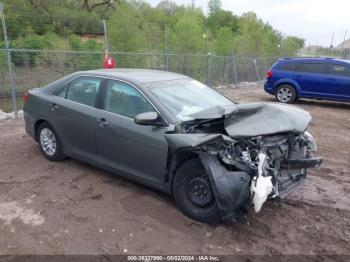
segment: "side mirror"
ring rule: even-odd
[[[159,121],[159,118],[157,112],[147,112],[143,113],[136,115],[135,120],[134,118],[135,123],[139,124],[140,125],[146,125],[157,126],[161,126],[165,125],[163,123]]]

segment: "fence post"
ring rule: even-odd
[[[207,86],[211,87],[211,53],[207,53]]]
[[[232,50],[231,52],[232,56],[232,64],[233,80],[234,84],[235,82],[236,88],[238,88],[238,84],[239,84],[237,76],[237,71],[236,67],[234,47],[235,47],[234,39],[234,35],[232,35],[232,48],[231,46]]]
[[[7,59],[8,67],[9,81],[11,93],[12,100],[13,110],[15,114],[15,118],[19,117],[18,116],[17,106],[16,102],[16,98],[14,82],[13,75],[12,67],[11,54],[11,50],[10,50],[8,41],[6,28],[5,17],[3,9],[3,5],[1,1],[0,3],[0,13],[2,21],[3,32],[4,38],[5,48],[7,51]]]
[[[169,71],[169,62],[168,47],[168,39],[167,30],[167,26],[165,23],[165,27],[164,31],[165,29],[164,45],[165,45],[164,48],[165,53],[164,57],[166,69],[166,71]]]
[[[256,73],[257,77],[259,82],[261,82],[261,78],[258,70],[257,64],[257,60],[255,58],[253,61]]]
[[[235,58],[236,57],[232,56],[232,66],[233,76],[233,80],[236,86],[237,89],[239,85],[239,83],[237,75],[236,63]]]

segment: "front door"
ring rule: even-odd
[[[102,109],[97,111],[97,128],[96,132],[97,142],[97,150],[102,162],[114,169],[120,170],[138,178],[159,185],[163,184],[166,171],[166,166],[168,151],[167,143],[164,137],[166,127],[145,126],[134,123],[134,117],[138,114],[155,110],[151,103],[132,85],[123,81],[111,80],[107,80],[105,91],[105,96]]]
[[[329,64],[329,67],[327,81],[327,86],[329,90],[333,95],[335,99],[349,100],[350,98],[350,66],[347,66],[342,64],[332,63],[333,64]]]

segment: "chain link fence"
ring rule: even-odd
[[[231,57],[227,56],[203,55],[171,54],[135,53],[111,52],[110,55],[116,59],[118,68],[140,68],[164,70],[181,73],[199,80],[213,87],[225,85],[235,87],[239,86],[241,82],[259,82],[265,79],[265,73],[268,69],[276,60],[276,58],[256,59]],[[11,61],[11,65],[13,73],[17,109],[20,110],[23,106],[21,97],[24,92],[32,88],[43,86],[63,76],[76,71],[102,68],[104,53],[100,52],[55,51],[47,50],[26,50],[10,49]],[[11,100],[7,56],[8,49],[0,49],[0,110],[7,112],[13,111],[13,105]]]

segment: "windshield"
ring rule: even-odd
[[[225,97],[203,84],[195,80],[189,79],[182,79],[178,80],[163,81],[148,83],[147,86],[151,88],[150,91],[167,109],[179,119],[183,121],[191,120],[194,118],[189,116],[191,115],[207,109],[219,106],[223,107],[232,106],[234,103]]]

